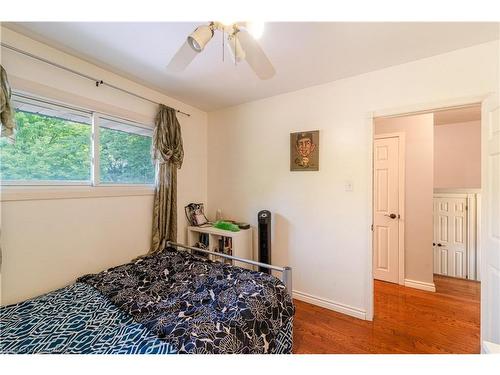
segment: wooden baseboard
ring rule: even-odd
[[[430,283],[419,281],[407,279],[405,279],[404,286],[409,287],[427,291],[434,292],[436,291],[435,285],[434,283]]]
[[[328,309],[364,320],[367,320],[367,316],[366,311],[361,309],[337,302],[329,300],[302,292],[294,290],[293,293],[293,298],[322,307]]]

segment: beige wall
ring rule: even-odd
[[[405,279],[414,280],[433,284],[433,249],[432,245],[433,237],[433,163],[434,127],[433,114],[422,114],[424,115],[397,117],[393,118],[377,118],[374,125],[374,134],[381,134],[401,132],[405,134],[405,216],[404,220],[405,230]]]
[[[460,123],[435,126],[434,133],[434,188],[481,188],[481,127],[480,120]]]
[[[427,103],[483,95],[497,91],[498,73],[498,42],[492,42],[297,91],[209,113],[208,142],[208,196],[212,218],[217,208],[236,219],[250,222],[255,226],[257,211],[268,208],[273,214],[273,263],[292,265],[295,295],[326,307],[361,317],[369,314],[372,292],[369,286],[371,275],[371,159],[372,129],[369,119],[372,112],[395,108],[406,108]],[[289,132],[320,129],[320,172],[289,172]],[[353,192],[345,191],[346,181],[353,181]]]
[[[77,277],[86,273],[99,271],[107,267],[124,263],[148,250],[150,241],[153,189],[108,188],[80,188],[71,189],[23,189],[3,188],[1,196],[1,243],[3,258],[1,273],[1,304],[10,304],[69,284]],[[2,41],[19,48],[99,78],[131,91],[190,113],[191,117],[179,115],[184,140],[185,156],[183,167],[179,172],[178,200],[179,238],[183,242],[186,229],[183,207],[190,202],[207,202],[207,117],[206,113],[79,59],[63,53],[4,28],[0,28]],[[98,88],[91,82],[59,69],[2,48],[1,63],[7,70],[13,88],[110,114],[153,125],[156,108],[153,104],[113,90],[105,86]]]

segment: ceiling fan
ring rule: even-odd
[[[219,22],[211,22],[207,25],[203,25],[198,27],[189,35],[184,43],[171,60],[167,66],[167,70],[171,72],[179,72],[184,70],[191,62],[205,47],[214,36],[215,31],[223,32],[223,57],[224,55],[224,43],[228,46],[235,63],[245,60],[259,78],[264,80],[272,78],[275,74],[275,70],[272,64],[256,40],[251,34],[255,34],[262,31],[258,24],[254,24],[247,22],[242,22],[226,24]]]

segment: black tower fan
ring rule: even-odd
[[[271,212],[267,210],[263,210],[258,213],[258,236],[259,262],[271,264]],[[258,271],[263,272],[270,273],[270,270],[266,268],[260,267]]]

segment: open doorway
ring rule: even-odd
[[[472,280],[480,280],[478,246],[480,240],[478,231],[481,193],[481,113],[480,104],[435,111],[428,113],[376,118],[374,122],[373,189],[373,272],[376,279],[434,292],[434,274]]]
[[[474,104],[465,106],[405,115],[374,118],[373,157],[373,243],[374,319],[388,319],[398,314],[398,319],[413,319],[411,325],[427,327],[430,331],[422,330],[422,336],[436,330],[444,329],[446,321],[454,321],[456,327],[467,325],[467,330],[457,331],[457,337],[464,337],[464,342],[472,339],[474,352],[479,352],[480,294],[480,267],[479,234],[481,199],[481,104]]]

